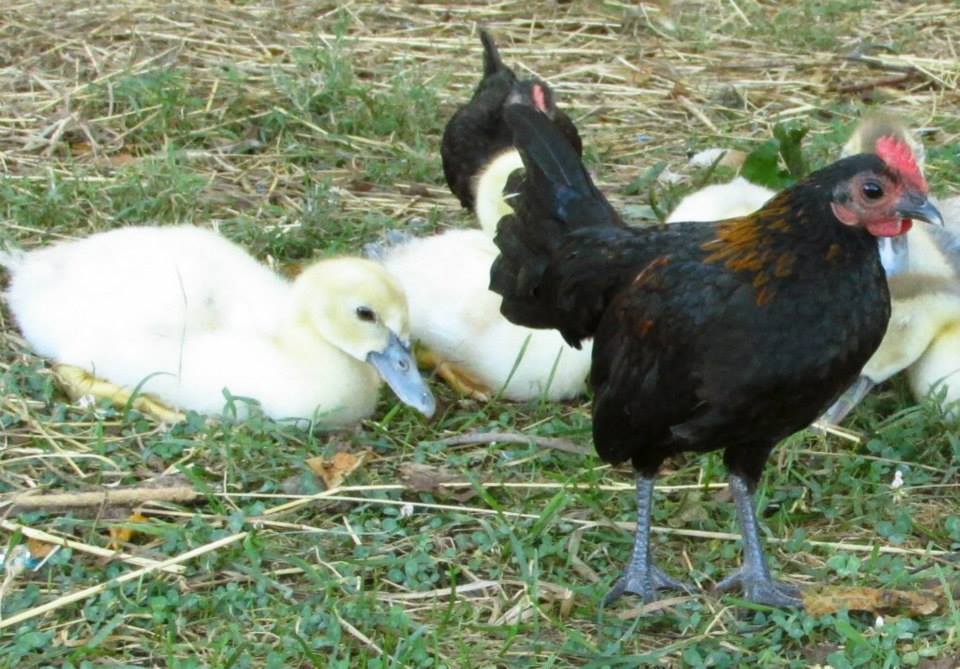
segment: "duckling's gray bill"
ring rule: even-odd
[[[868,376],[860,376],[822,416],[820,421],[831,425],[839,425],[850,412],[857,406],[876,384]]]
[[[428,417],[432,416],[436,407],[436,401],[420,373],[410,348],[391,332],[387,347],[381,352],[370,352],[366,360],[372,365],[401,401],[419,411]]]

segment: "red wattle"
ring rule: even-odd
[[[869,233],[878,237],[893,237],[901,235],[909,231],[913,223],[911,219],[907,218],[901,219],[891,219],[865,224]]]

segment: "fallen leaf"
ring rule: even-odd
[[[365,450],[358,453],[339,452],[329,459],[320,456],[307,459],[306,463],[313,472],[322,478],[328,490],[340,487],[345,479],[362,465],[371,455],[371,451]]]
[[[109,528],[109,532],[111,539],[107,547],[113,550],[120,550],[123,545],[130,543],[136,534],[136,529],[127,525],[147,522],[148,518],[138,512],[134,512],[125,520],[123,525],[113,526]]]
[[[463,480],[448,469],[443,467],[438,467],[417,463],[407,463],[399,467],[401,481],[412,490],[418,492],[439,492],[443,484]]]
[[[431,194],[428,188],[421,184],[412,184],[407,189],[407,193],[412,196],[430,198]]]
[[[821,667],[828,664],[827,659],[831,654],[841,649],[840,645],[829,643],[825,643],[804,647],[803,652],[804,658],[810,667]]]
[[[85,141],[70,142],[70,151],[73,156],[79,156],[91,153],[92,151],[92,147],[89,142]]]
[[[299,275],[303,270],[306,264],[298,262],[287,262],[279,265],[278,270],[281,275],[289,279],[292,279]]]
[[[350,191],[355,192],[363,193],[372,191],[376,185],[374,182],[368,180],[358,179],[353,179],[347,183],[347,187]]]
[[[32,557],[41,560],[51,553],[56,547],[57,545],[30,538],[26,543]]]
[[[945,657],[933,659],[927,659],[923,660],[917,665],[917,669],[960,669],[960,654],[952,657]]]
[[[878,614],[930,615],[938,610],[940,604],[934,591],[909,591],[854,587],[827,587],[804,592],[803,598],[806,611],[812,615],[826,615],[843,609],[872,612]]]
[[[113,154],[105,157],[104,160],[110,167],[122,167],[136,161],[137,157],[129,153],[121,152],[122,153]]]

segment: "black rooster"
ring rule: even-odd
[[[511,321],[528,326],[558,329],[571,345],[593,336],[594,344],[590,382],[594,390],[593,433],[598,455],[610,464],[631,460],[637,471],[638,520],[633,556],[628,568],[607,597],[608,602],[630,591],[651,602],[659,588],[685,587],[658,568],[651,559],[649,536],[654,478],[663,460],[680,452],[722,449],[744,541],[744,564],[716,586],[723,590],[739,585],[750,600],[775,605],[800,605],[799,589],[771,578],[761,544],[752,495],[770,451],[778,442],[814,421],[854,380],[883,337],[890,311],[889,296],[875,237],[900,235],[910,227],[910,217],[931,221],[941,216],[927,200],[925,185],[908,148],[893,138],[880,141],[876,155],[858,155],[836,162],[781,193],[752,215],[713,223],[680,223],[644,229],[627,227],[596,187],[569,143],[543,115],[520,105],[506,108],[505,117],[527,170],[507,186],[518,193],[510,201],[516,212],[501,219],[495,241],[501,253],[491,269],[491,289],[503,296],[502,313]]]
[[[475,199],[474,180],[489,162],[500,153],[512,147],[512,133],[503,119],[503,109],[510,103],[529,104],[552,119],[579,154],[582,149],[579,134],[569,117],[555,106],[552,89],[540,79],[518,79],[514,72],[502,62],[493,38],[487,30],[481,28],[480,35],[484,50],[484,74],[470,101],[454,113],[444,130],[441,146],[442,164],[447,183],[464,208],[473,209]]]

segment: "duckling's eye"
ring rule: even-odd
[[[882,198],[884,194],[884,189],[880,184],[874,181],[868,181],[863,184],[862,189],[863,195],[870,200],[876,200]]]
[[[364,306],[360,306],[356,308],[356,314],[359,319],[365,321],[370,322],[374,322],[376,319],[376,315],[374,311],[368,307]]]

